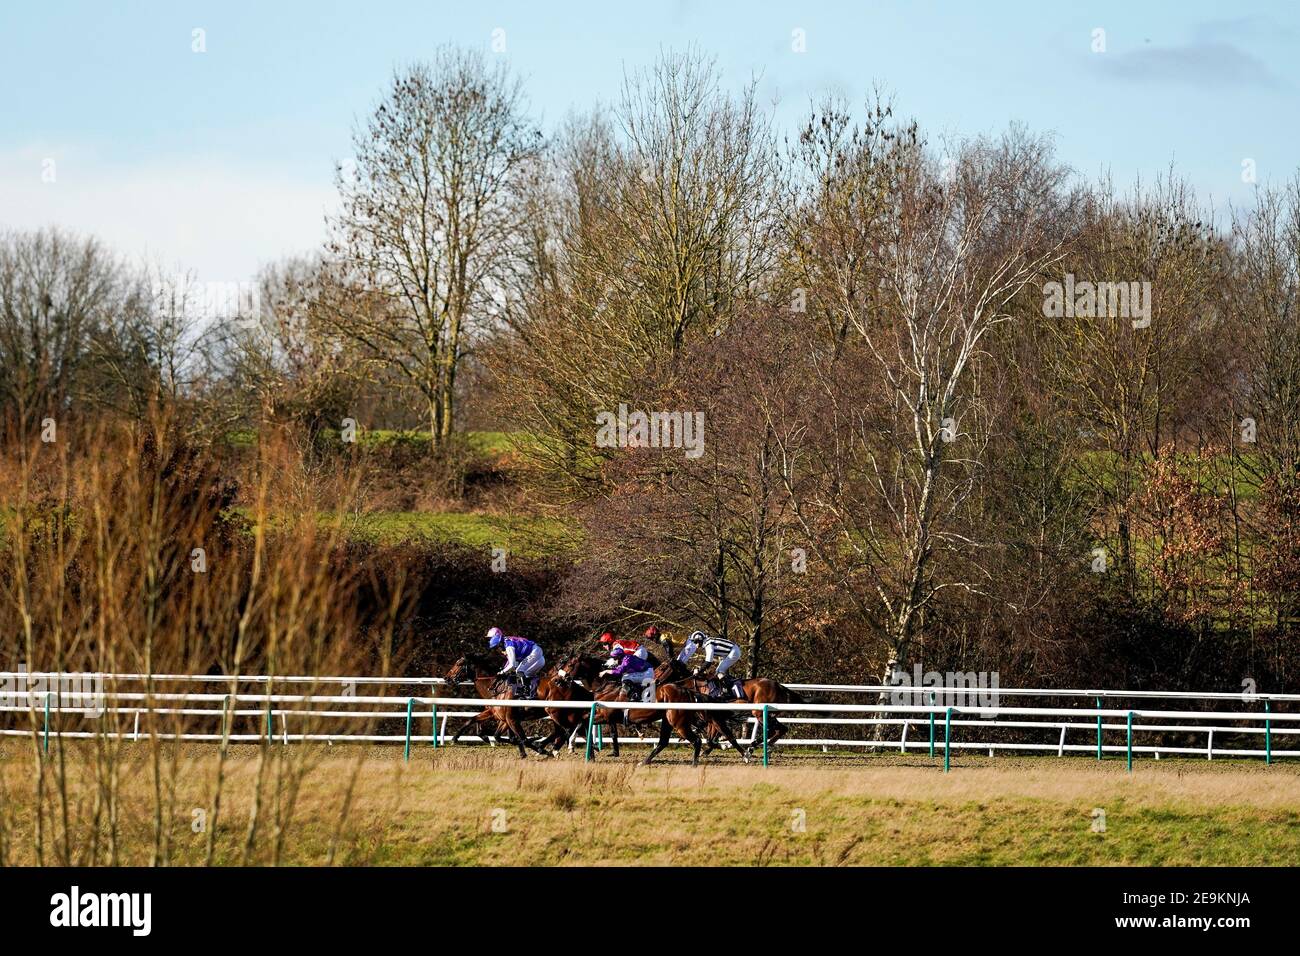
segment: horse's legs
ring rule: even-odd
[[[607,724],[612,744],[613,756],[616,758],[620,756],[619,741],[619,720],[616,715],[620,712],[616,709],[611,709],[608,711],[609,717]]]
[[[784,725],[773,716],[769,715],[768,724],[769,722],[768,742],[769,748],[773,745],[785,735],[786,729]]]
[[[541,743],[542,748],[551,747],[550,755],[558,757],[559,755],[558,751],[564,741],[569,738],[571,734],[571,730],[562,723],[554,718],[551,718],[554,724],[554,729]]]
[[[743,759],[747,762],[747,755],[742,752],[740,746],[735,738],[726,722],[721,720],[714,720],[713,725],[715,732],[720,732],[737,752],[741,754]],[[713,739],[710,738],[709,752],[713,749]]]
[[[698,765],[700,757],[702,743],[700,735],[696,733],[689,720],[684,720],[678,729],[682,736],[693,745],[693,750],[692,765]]]
[[[462,735],[472,726],[486,723],[488,719],[492,717],[490,710],[485,710],[464,720],[459,727],[451,741],[452,744],[457,743]],[[488,739],[488,732],[484,729],[480,729],[477,735],[486,743]]]
[[[718,736],[724,736],[734,748],[739,746],[731,732],[726,720],[710,715],[707,719],[706,729],[707,733],[705,755],[709,755],[713,750],[718,749]]]
[[[520,759],[526,759],[525,740],[532,747],[531,743],[515,716],[507,710],[505,716],[500,719],[505,725],[509,736],[518,747]]]
[[[660,720],[660,732],[658,740],[652,750],[642,763],[649,764],[666,746],[669,740],[672,728],[666,716]]]
[[[524,745],[528,748],[543,756],[551,756],[551,754],[540,746],[524,731],[522,722],[512,714],[511,719],[514,723],[513,729],[518,733],[521,744],[521,752]]]

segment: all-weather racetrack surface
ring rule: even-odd
[[[605,752],[589,763],[579,753],[521,762],[511,750],[478,745],[418,750],[405,762],[401,747],[351,745],[293,747],[273,758],[275,747],[234,746],[223,768],[221,809],[213,839],[213,863],[244,863],[255,791],[261,778],[257,859],[266,860],[264,841],[278,841],[280,864],[527,866],[563,864],[722,865],[1291,865],[1300,855],[1300,763],[1181,759],[1139,760],[1128,773],[1124,759],[961,755],[945,775],[940,756],[778,750],[770,767],[743,763],[729,751],[693,767],[682,749],[669,749],[661,766],[640,766],[641,747],[629,746],[618,761]],[[160,748],[169,860],[180,865],[204,863],[207,831],[194,823],[210,806],[218,756],[212,747]],[[147,863],[154,840],[154,762],[144,743],[122,747],[118,863]],[[33,742],[11,738],[0,744],[0,772],[9,863],[33,863]],[[95,800],[91,750],[77,745],[67,750],[69,806],[85,810]],[[56,847],[59,823],[46,813],[46,846]]]

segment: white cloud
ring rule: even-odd
[[[53,225],[98,237],[121,254],[193,271],[201,281],[243,281],[252,277],[261,262],[317,249],[325,235],[324,217],[337,203],[328,165],[297,178],[278,170],[192,157],[162,158],[129,166],[105,161],[92,150],[36,144],[0,153],[0,226],[27,229]],[[54,182],[42,181],[49,170],[48,161],[52,159]]]

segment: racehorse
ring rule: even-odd
[[[455,662],[445,678],[450,682],[456,682],[468,678],[473,678],[476,693],[480,699],[515,699],[514,688],[498,674],[486,658],[476,655],[466,654]],[[518,747],[521,759],[527,757],[525,746],[544,756],[552,756],[551,752],[543,749],[532,741],[524,731],[522,725],[523,720],[536,719],[541,716],[535,709],[515,707],[489,707],[467,720],[453,738],[453,744],[470,724],[486,726],[488,720],[494,719],[505,728]]]
[[[739,700],[760,705],[769,703],[796,704],[808,703],[803,697],[782,684],[772,679],[759,677],[737,680],[734,685],[743,696],[735,699],[733,691],[724,699]],[[710,696],[711,685],[717,687],[717,682],[704,677],[692,675],[684,664],[670,657],[672,669],[670,678],[685,684],[694,691],[707,699],[716,699]],[[787,727],[769,712],[767,723],[767,741],[769,748],[785,735]],[[718,734],[715,729],[708,734],[706,755],[718,746],[717,741]],[[762,709],[751,711],[755,719],[762,721]]]
[[[499,742],[505,741],[502,734],[505,729],[496,716],[494,708],[486,707],[478,713],[464,720],[451,738],[450,743],[455,745],[470,728],[474,728],[474,734],[486,742],[491,738]],[[471,664],[463,657],[457,661],[444,679],[449,684],[456,684],[469,679],[476,685],[476,693],[480,698],[485,695],[479,692],[478,682],[487,678],[475,676],[471,679]]]
[[[705,718],[700,711],[686,709],[646,710],[613,708],[598,708],[596,722],[605,724],[610,730],[614,757],[620,756],[618,736],[620,725],[639,726],[660,722],[659,739],[643,762],[648,765],[667,745],[674,731],[693,746],[692,764],[698,764],[702,745],[701,737],[694,728],[697,723],[703,722],[710,727],[715,727],[741,752],[733,736],[724,723]],[[597,701],[630,701],[619,682],[600,682],[600,671],[604,668],[600,659],[574,653],[560,668],[561,673],[590,687]],[[696,692],[679,684],[668,682],[673,669],[673,662],[670,658],[655,669],[656,701],[662,703],[698,703],[702,700]]]
[[[544,701],[591,701],[593,696],[591,691],[575,681],[563,668],[556,667],[549,670],[538,683],[537,699]],[[555,730],[542,742],[541,746],[550,746],[558,750],[575,732],[586,725],[588,712],[577,708],[544,708],[546,714],[555,725]]]

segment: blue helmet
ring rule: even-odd
[[[489,640],[488,644],[489,648],[496,648],[502,644],[504,637],[502,630],[498,627],[493,627],[488,630],[487,635]]]
[[[610,652],[612,658],[619,658],[625,655],[625,650],[622,646],[614,645]]]

